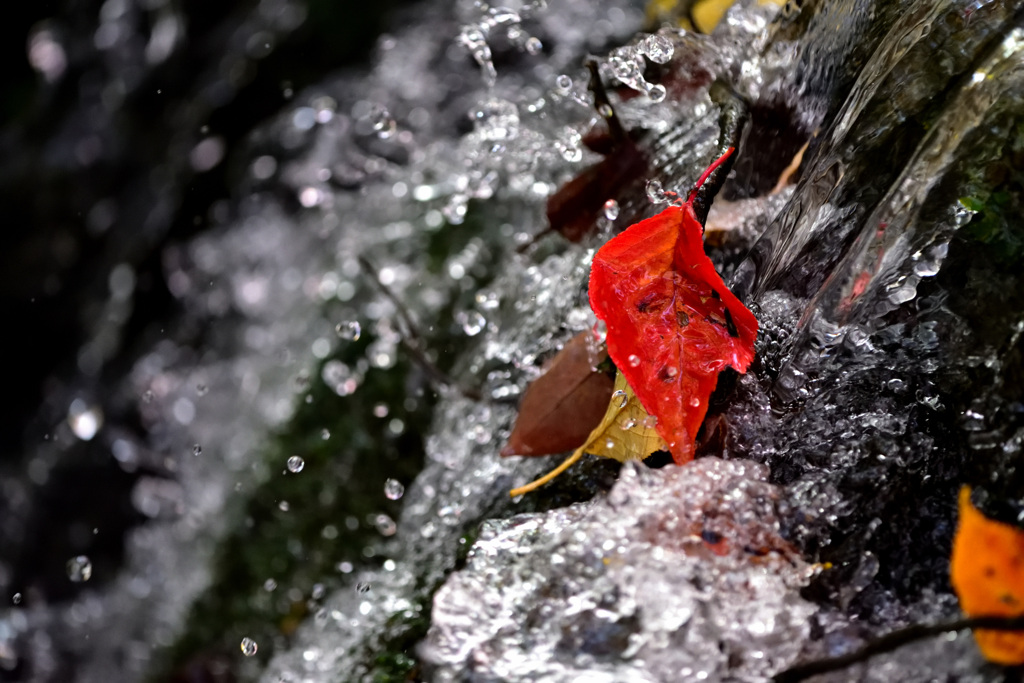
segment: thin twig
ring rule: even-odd
[[[387,286],[380,282],[378,271],[364,255],[358,255],[357,261],[364,272],[383,295],[391,301],[395,306],[398,314],[407,329],[407,337],[418,341],[420,336],[416,325],[404,304]]]
[[[358,255],[358,261],[360,266],[379,291],[394,304],[398,315],[405,327],[407,334],[401,336],[400,343],[414,362],[437,382],[456,390],[467,398],[476,401],[483,401],[483,396],[479,390],[462,385],[442,370],[430,359],[419,345],[420,337],[417,326],[407,308],[398,296],[388,287],[379,281],[376,268],[362,255]]]
[[[628,141],[628,136],[610,101],[606,90],[600,76],[598,63],[596,59],[590,58],[585,62],[590,73],[589,88],[594,95],[594,106],[600,116],[605,119],[608,125],[610,134],[616,144],[621,144]]]
[[[966,618],[935,624],[919,624],[896,630],[869,642],[861,648],[845,655],[816,660],[797,665],[775,675],[772,679],[773,683],[796,683],[815,675],[841,670],[853,664],[864,662],[876,655],[892,651],[906,644],[945,633],[967,629],[983,629],[1001,631],[1011,631],[1024,630],[1024,614],[1012,617],[998,616],[986,616]]]

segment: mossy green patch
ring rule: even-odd
[[[190,663],[217,657],[238,664],[240,639],[250,637],[260,645],[255,660],[265,664],[276,650],[288,646],[292,634],[307,617],[319,608],[319,598],[348,581],[338,568],[353,571],[377,566],[384,560],[379,515],[397,519],[401,502],[387,499],[383,485],[389,477],[408,485],[424,466],[424,439],[432,418],[436,395],[430,372],[415,363],[401,346],[395,350],[397,361],[388,368],[368,368],[354,393],[341,397],[320,376],[326,364],[339,362],[352,369],[365,364],[375,334],[366,330],[359,340],[342,343],[336,354],[317,365],[306,392],[298,395],[296,411],[284,430],[270,436],[264,451],[254,455],[254,467],[266,468],[266,477],[251,490],[240,489],[235,492],[245,500],[233,508],[241,511],[218,547],[212,583],[194,603],[180,638],[162,654],[151,671],[152,680],[164,680]],[[464,285],[484,286],[492,275],[497,254],[485,248],[484,233],[492,229],[471,211],[462,225],[444,227],[429,237],[426,270],[441,274],[452,254],[476,247],[468,271],[436,318],[444,324],[421,320],[418,344],[423,352],[437,351],[439,369],[448,373],[468,341],[452,321],[454,311],[471,307],[474,290]],[[419,610],[398,618],[384,646],[366,654],[363,661],[386,680],[399,680],[414,667],[413,645],[426,633],[429,622],[422,605],[430,605],[426,594]],[[305,462],[300,472],[287,471],[287,458],[297,455]],[[430,593],[437,586],[417,591]]]

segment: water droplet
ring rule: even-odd
[[[665,191],[660,181],[656,180],[649,180],[646,185],[646,191],[649,201],[655,204],[659,204],[667,202],[667,199]]]
[[[635,354],[631,354],[628,358],[628,362],[631,367],[637,367],[641,364],[641,359]]]
[[[142,395],[142,399],[144,403],[151,403],[154,397],[154,392],[150,390],[146,390]]]
[[[620,421],[620,427],[625,430],[631,429],[637,425],[637,420],[631,417],[627,416]]]
[[[612,402],[620,408],[623,408],[627,405],[628,399],[627,393],[623,390],[616,390],[612,395]]]
[[[486,320],[482,314],[477,311],[463,311],[456,314],[456,322],[460,324],[465,334],[469,336],[474,336],[480,333],[486,325]]]
[[[654,428],[657,424],[657,417],[653,415],[649,415],[643,419],[642,425],[646,428]]]
[[[606,450],[614,450],[616,445],[615,441],[611,439],[607,439],[605,442],[605,446]]]
[[[357,321],[349,321],[338,323],[335,328],[336,333],[339,338],[351,341],[358,341],[361,335],[361,324]]]
[[[329,430],[325,428],[326,429],[322,429],[321,433],[321,437],[323,440],[327,440],[330,438],[331,434]]]
[[[646,65],[642,56],[634,47],[625,46],[613,49],[609,54],[608,63],[614,76],[625,84],[635,88],[643,81],[643,72]]]
[[[379,533],[387,537],[393,536],[397,530],[397,525],[391,517],[385,514],[378,514],[374,520],[375,526]]]
[[[491,86],[495,84],[497,74],[492,61],[492,53],[486,41],[485,33],[476,25],[467,25],[462,27],[457,41],[469,50],[475,60],[482,69],[486,86]]]
[[[562,74],[555,79],[556,88],[562,93],[566,94],[569,92],[572,86],[572,79],[568,75]]]
[[[604,205],[604,215],[608,220],[613,221],[618,218],[620,209],[618,203],[615,199],[608,199]]]
[[[278,508],[283,512],[288,512],[290,509],[290,504],[286,501],[283,500],[278,503]]]
[[[667,96],[667,90],[663,85],[657,84],[651,87],[647,92],[647,94],[650,100],[657,103],[665,100]]]
[[[337,360],[332,360],[325,363],[321,371],[321,377],[326,385],[340,396],[346,396],[351,394],[358,388],[361,377],[345,364]]]
[[[269,578],[264,581],[263,587],[265,591],[270,592],[274,591],[277,587],[277,582],[273,578]]]
[[[198,444],[194,444],[192,448],[192,452],[194,456],[198,456],[202,454],[202,449],[201,445],[197,443]]]
[[[463,223],[468,210],[468,195],[457,193],[452,195],[446,203],[441,212],[445,219],[452,225],[459,225]]]
[[[385,481],[384,488],[384,492],[386,497],[391,500],[396,500],[401,499],[404,494],[405,489],[401,482],[390,478]]]
[[[197,395],[201,396],[205,396],[208,392],[208,386],[202,383],[196,384],[196,391]]]
[[[298,198],[301,205],[306,208],[311,208],[316,206],[321,203],[323,196],[320,190],[314,187],[304,187],[299,193],[299,197]]]
[[[251,657],[257,653],[258,645],[253,639],[246,637],[241,640],[240,648],[244,656]]]
[[[554,144],[555,148],[564,159],[569,162],[577,162],[581,160],[583,156],[582,145],[582,135],[573,127],[567,126],[560,131],[555,140]]]
[[[475,301],[478,307],[483,310],[493,310],[499,307],[500,303],[500,298],[498,294],[494,292],[490,292],[480,291],[475,296]]]
[[[92,439],[103,425],[103,414],[99,406],[90,405],[81,399],[75,399],[69,407],[67,420],[75,436],[84,441],[88,441]]]
[[[79,555],[68,560],[66,564],[67,575],[72,582],[78,583],[87,581],[91,578],[92,572],[92,565],[90,559],[84,555]]]
[[[397,126],[390,113],[384,105],[377,103],[372,103],[367,114],[367,118],[370,122],[374,130],[379,138],[384,139],[390,138],[397,131]]]
[[[305,463],[303,458],[297,455],[293,455],[287,459],[287,468],[290,473],[298,473],[303,470]]]
[[[15,605],[20,605],[22,601],[22,595],[20,592],[18,593],[13,594],[12,599],[12,603]]]
[[[502,141],[516,139],[519,134],[520,119],[517,105],[510,101],[498,98],[491,98],[481,103],[472,113],[476,129],[482,139],[490,141]]]
[[[701,403],[699,398],[696,397],[692,397],[689,402],[690,406],[695,408],[699,407]]]
[[[489,442],[491,437],[490,431],[483,425],[477,424],[470,429],[467,433],[467,437],[473,442],[481,444],[485,444]]]
[[[360,582],[356,584],[356,589],[358,593],[363,594],[369,592],[371,587],[369,583],[365,582]]]
[[[663,36],[651,34],[644,38],[638,45],[640,51],[646,58],[655,63],[662,64],[667,63],[673,57],[674,51],[674,47],[670,40]]]
[[[528,54],[535,55],[539,54],[543,48],[542,42],[537,37],[529,37],[525,43],[525,49]]]

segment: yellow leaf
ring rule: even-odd
[[[1011,616],[1024,615],[1024,529],[988,519],[970,502],[970,488],[965,486],[961,490],[959,497],[959,521],[954,539],[950,565],[951,581],[960,601],[963,611],[969,616]],[[1024,665],[1024,631],[998,631],[978,629],[974,635],[982,654],[990,661],[1005,665]]]
[[[667,445],[658,434],[652,417],[648,415],[621,372],[617,372],[612,397],[602,421],[592,431],[583,445],[553,471],[529,484],[512,490],[510,494],[514,497],[529,492],[550,481],[566,470],[586,453],[622,461],[643,459],[659,450],[667,450]]]
[[[591,432],[583,446],[576,450],[580,453],[590,453],[597,456],[615,459],[621,462],[634,459],[644,459],[657,450],[668,449],[664,440],[659,436],[652,418],[645,410],[626,381],[621,372],[617,372],[612,397],[605,415],[600,424]]]
[[[691,9],[691,15],[695,24],[695,28],[701,32],[709,34],[717,25],[726,12],[733,3],[733,0],[706,0],[694,4]]]
[[[735,0],[650,0],[646,7],[647,23],[652,27],[665,22],[672,22],[687,30],[695,30],[705,33],[709,33],[716,27]],[[785,4],[785,0],[759,0],[759,4],[780,6]]]

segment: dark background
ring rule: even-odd
[[[0,23],[0,63],[4,64],[0,100],[0,240],[0,315],[8,323],[3,342],[5,388],[14,399],[0,415],[0,458],[9,463],[23,451],[27,428],[51,386],[81,374],[75,357],[90,327],[90,316],[109,294],[107,282],[112,266],[126,262],[134,267],[137,280],[132,316],[124,329],[120,352],[89,376],[96,381],[125,370],[124,361],[140,332],[172,314],[173,302],[161,277],[161,248],[205,229],[213,203],[231,195],[233,156],[253,128],[286,104],[289,89],[294,93],[343,66],[364,60],[391,11],[404,0],[365,3],[312,0],[305,4],[307,17],[295,31],[267,31],[274,46],[266,57],[238,45],[259,9],[255,1],[166,0],[161,9],[145,11],[130,0],[130,32],[117,48],[100,51],[94,44],[103,4],[97,0],[42,0],[11,5]],[[68,61],[62,76],[51,84],[28,64],[28,40],[42,21],[59,37]],[[175,49],[161,64],[147,65],[143,51],[159,11],[173,11],[185,26]],[[225,160],[209,171],[199,173],[187,163],[188,151],[206,135],[221,137],[226,147]],[[116,81],[128,82],[119,104],[105,106],[103,89]],[[242,74],[231,82],[218,73],[225,61],[235,59]]]
[[[26,601],[67,599],[79,586],[68,582],[64,567],[67,558],[87,552],[97,575],[111,577],[122,558],[125,532],[142,519],[129,498],[138,474],[122,469],[101,439],[67,444],[41,486],[26,475],[35,448],[58,432],[74,395],[89,395],[104,412],[106,425],[143,435],[136,402],[118,401],[113,392],[137,359],[182,313],[166,285],[161,258],[166,247],[189,239],[230,214],[231,200],[243,174],[249,133],[285,106],[294,93],[338,70],[364,61],[392,12],[408,0],[381,0],[375,3],[279,0],[107,0],[39,0],[7,6],[0,27],[0,238],[0,315],[5,322],[2,338],[3,380],[9,399],[0,414],[0,561],[11,573],[0,577],[10,596],[22,592]],[[109,274],[119,263],[131,266],[136,280],[127,320],[120,326],[115,345],[102,362],[82,362],[81,351],[94,333],[110,298]],[[41,30],[47,30],[63,48],[67,64],[59,78],[48,80],[29,63],[29,41]],[[146,47],[160,18],[175,15],[180,28],[174,49],[157,64],[146,61]],[[211,137],[223,143],[224,158],[210,169],[196,168],[189,155],[198,143]],[[96,29],[119,13],[120,40],[107,50],[97,48]]]

